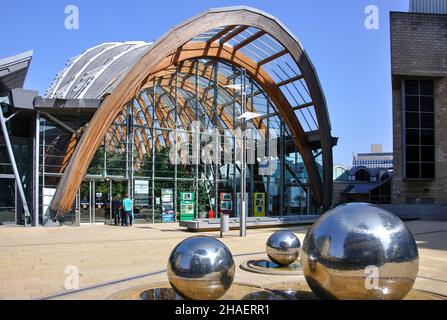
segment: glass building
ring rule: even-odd
[[[196,218],[206,218],[211,209],[218,215],[223,212],[239,216],[241,181],[245,182],[249,216],[276,216],[320,213],[332,206],[332,149],[337,140],[332,136],[325,98],[313,65],[297,39],[275,18],[266,13],[246,7],[232,7],[210,10],[175,27],[154,43],[138,42],[121,42],[105,43],[89,49],[68,61],[66,67],[57,74],[53,83],[43,97],[36,96],[33,100],[34,142],[28,153],[33,160],[28,177],[30,181],[30,211],[35,225],[57,219],[66,223],[111,223],[113,199],[129,194],[135,201],[134,215],[138,222],[163,222],[165,214],[172,213],[172,220],[182,219],[185,208]],[[3,104],[5,116],[13,113],[16,107],[11,98]],[[248,147],[244,160],[241,156],[244,144]]]

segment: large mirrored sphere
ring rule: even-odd
[[[418,273],[419,262],[417,246],[411,233],[400,219],[391,213],[376,206],[364,203],[353,203],[337,207],[321,216],[309,230],[304,241],[301,256],[302,267],[307,282],[315,294],[325,299],[403,299],[411,289]]]
[[[230,287],[234,279],[235,273],[235,264],[231,253],[227,247],[221,242],[211,237],[198,236],[184,240],[175,247],[169,258],[167,270],[168,278],[173,289],[183,298],[193,300],[214,300],[218,299],[224,295]]]
[[[291,264],[297,260],[299,256],[301,244],[298,238],[294,233],[287,231],[278,231],[271,235],[267,241],[266,246],[266,251],[270,259],[275,263],[281,266],[286,266]]]

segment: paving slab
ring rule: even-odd
[[[110,226],[97,224],[78,227],[42,228],[0,227],[0,266],[2,270],[0,274],[0,299],[105,299],[119,291],[141,285],[168,281],[165,270],[170,251],[181,241],[191,236],[202,235],[218,237],[220,232],[187,233],[176,224],[137,225],[131,228]],[[420,255],[420,267],[419,276],[415,284],[416,289],[447,295],[447,222],[425,221],[411,221],[406,223],[416,239]],[[230,249],[235,257],[237,268],[235,282],[255,285],[291,281],[304,281],[304,276],[262,275],[241,270],[239,266],[248,260],[257,259],[267,259],[265,252],[265,242],[272,232],[282,229],[292,230],[299,238],[302,243],[309,226],[298,226],[289,228],[249,229],[247,238],[241,239],[237,230],[228,232],[222,240]],[[73,274],[73,270],[79,271],[79,287],[73,290],[66,286],[68,277]]]

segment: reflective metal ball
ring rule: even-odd
[[[267,241],[266,246],[266,251],[270,259],[275,263],[281,266],[286,266],[291,264],[297,260],[299,256],[301,244],[298,238],[294,233],[287,231],[278,231],[271,235]]]
[[[337,207],[321,216],[309,230],[304,241],[301,256],[302,267],[307,282],[315,294],[324,299],[403,299],[411,289],[418,274],[419,259],[417,246],[411,233],[400,219],[391,213],[376,206],[364,203],[353,203]]]
[[[183,298],[193,300],[215,300],[223,296],[231,286],[235,276],[235,264],[231,253],[227,247],[221,242],[211,237],[198,236],[184,240],[175,247],[169,258],[167,270],[168,279],[173,289]]]

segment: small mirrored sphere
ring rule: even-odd
[[[289,231],[278,231],[271,235],[267,241],[266,246],[266,251],[270,259],[275,263],[281,266],[286,266],[291,264],[297,260],[299,256],[301,244],[297,236],[293,233]]]
[[[324,299],[377,299],[396,300],[403,299],[411,289],[418,274],[419,262],[418,250],[414,238],[403,222],[393,214],[374,205],[363,203],[352,203],[337,207],[320,217],[309,230],[304,241],[301,256],[302,269],[307,282],[315,294]]]
[[[177,245],[172,252],[169,258],[167,270],[168,278],[172,287],[181,297],[191,300],[214,300],[218,299],[224,295],[230,287],[235,277],[235,264],[230,250],[220,241],[210,237],[199,236],[185,239]]]

